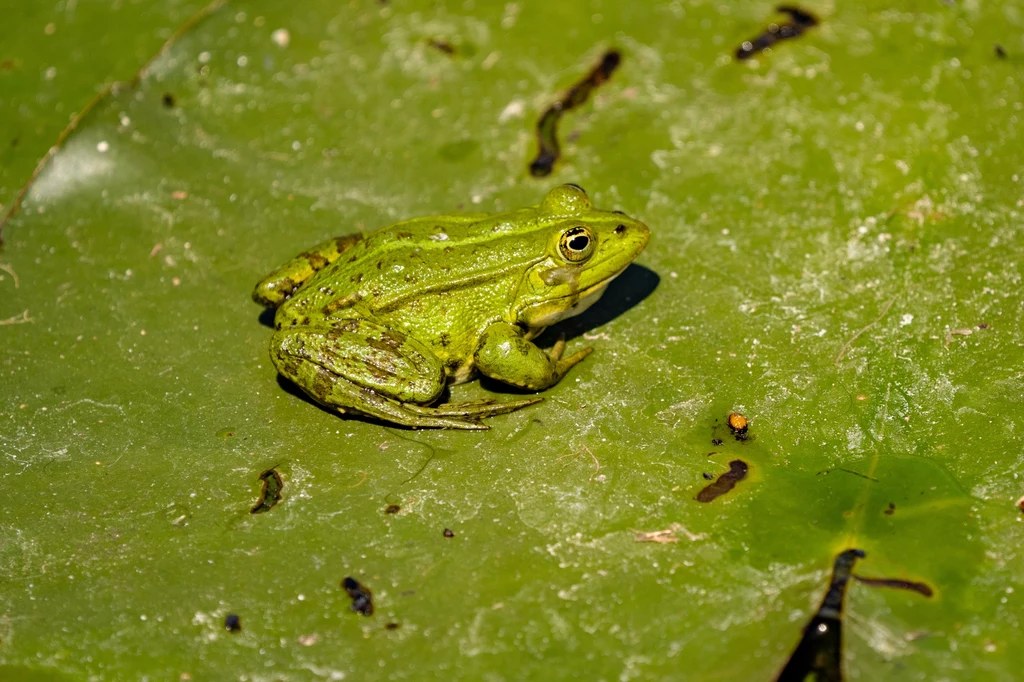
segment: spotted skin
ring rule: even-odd
[[[335,261],[364,238],[360,233],[330,239],[297,256],[278,268],[256,285],[252,295],[254,301],[268,308],[277,308],[290,298],[300,287],[317,273]]]

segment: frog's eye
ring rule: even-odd
[[[559,243],[559,249],[562,256],[569,262],[577,263],[585,260],[593,254],[596,244],[593,236],[588,228],[584,226],[577,226],[568,229],[561,236]]]

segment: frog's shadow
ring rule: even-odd
[[[578,316],[567,319],[547,329],[533,342],[543,348],[549,348],[555,344],[560,336],[564,335],[567,342],[584,335],[616,318],[638,304],[652,294],[660,282],[660,276],[655,272],[643,266],[633,263],[609,285],[607,290],[598,302]],[[531,394],[536,392],[515,387],[487,377],[480,377],[480,385],[490,391],[497,393]],[[573,347],[566,347],[566,354],[571,354],[577,348]]]
[[[609,322],[644,300],[656,289],[660,282],[660,276],[652,270],[634,263],[612,282],[599,302],[581,314],[563,321],[549,328],[534,341],[537,345],[549,349],[563,333],[567,341],[575,339]],[[487,377],[480,377],[480,385],[490,392],[512,394],[531,394],[536,392],[515,387]],[[278,374],[278,383],[285,391],[334,414],[332,409],[321,406],[311,399],[298,386]],[[266,309],[259,316],[260,323],[273,328],[275,309]],[[447,389],[441,401],[448,401]],[[566,353],[573,353],[574,347],[566,348]]]
[[[643,301],[656,289],[660,282],[660,276],[646,267],[633,263],[609,285],[607,290],[598,302],[578,316],[567,319],[549,328],[534,341],[540,347],[548,347],[556,342],[559,336],[564,333],[566,340],[575,339],[609,322]]]

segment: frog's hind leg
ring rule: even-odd
[[[299,287],[316,273],[329,265],[363,239],[363,234],[353,234],[328,240],[300,254],[275,270],[255,286],[252,295],[254,301],[269,308],[276,308],[289,298]]]
[[[537,399],[499,403],[484,401],[436,407],[426,406],[440,398],[447,381],[443,365],[427,346],[410,337],[367,320],[337,320],[329,326],[287,328],[276,332],[272,340],[271,357],[279,372],[296,384],[317,402],[343,412],[354,412],[412,427],[483,430],[489,428],[479,420],[492,415],[506,412],[534,403]]]

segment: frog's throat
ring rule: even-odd
[[[623,271],[621,271],[591,286],[568,295],[548,300],[539,306],[536,306],[528,317],[527,321],[529,328],[542,328],[550,326],[558,322],[581,314],[601,298],[611,281],[615,279]]]

